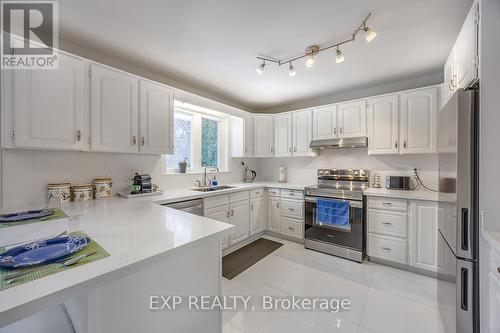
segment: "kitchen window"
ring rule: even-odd
[[[179,173],[179,162],[186,160],[188,161],[187,173],[193,173],[202,172],[205,167],[209,166],[218,167],[220,171],[228,171],[227,127],[227,118],[224,114],[203,108],[176,101],[174,109],[174,153],[165,155],[164,162],[164,169],[166,174],[174,174]]]

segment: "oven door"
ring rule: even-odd
[[[316,215],[317,209],[317,199],[322,197],[313,197],[305,196],[305,238],[330,243],[359,251],[363,251],[364,247],[364,218],[363,201],[337,199],[340,200],[349,202],[349,218],[350,222],[349,226],[341,226],[321,225],[317,223]],[[331,198],[326,198],[332,200],[338,200]]]

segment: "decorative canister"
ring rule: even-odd
[[[76,201],[85,201],[92,200],[93,198],[93,185],[91,184],[79,184],[73,186],[73,200]]]
[[[94,180],[95,190],[95,198],[97,199],[111,197],[112,179],[110,178],[97,178]]]
[[[55,200],[59,200],[60,203],[69,203],[71,200],[71,187],[70,183],[55,183],[51,184],[47,184],[47,201],[50,202]]]

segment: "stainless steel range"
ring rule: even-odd
[[[365,203],[363,197],[363,191],[369,187],[369,176],[367,170],[357,169],[318,169],[318,185],[305,188],[305,247],[311,249],[350,259],[361,263],[365,253]],[[317,213],[319,208],[322,213]]]

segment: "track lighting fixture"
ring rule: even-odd
[[[296,73],[295,69],[290,61],[289,72],[289,76],[292,77],[296,75]]]
[[[339,64],[343,62],[344,60],[344,56],[342,52],[340,51],[339,47],[337,47],[336,56],[336,63]]]
[[[357,29],[352,33],[351,37],[337,43],[325,46],[313,45],[307,48],[304,54],[285,60],[280,60],[275,58],[260,56],[256,58],[262,61],[262,62],[257,69],[258,74],[262,74],[268,62],[280,66],[287,64],[289,64],[289,76],[295,76],[296,72],[292,64],[292,62],[300,59],[307,58],[305,63],[306,67],[313,67],[315,64],[316,57],[320,52],[335,48],[336,48],[336,63],[339,64],[345,60],[342,51],[340,50],[340,46],[355,41],[357,34],[364,31],[366,41],[370,42],[377,36],[376,32],[367,26],[367,22],[371,15],[371,13],[369,13]]]
[[[265,69],[266,64],[264,59],[262,63],[262,64],[258,66],[256,70],[259,75],[263,73]]]

